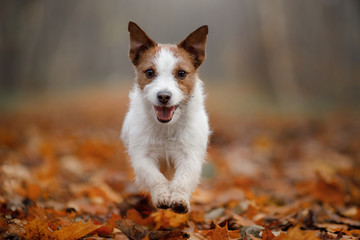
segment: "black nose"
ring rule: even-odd
[[[165,104],[166,104],[170,101],[171,97],[171,93],[169,92],[161,91],[163,92],[159,92],[157,95],[157,97],[160,103]]]

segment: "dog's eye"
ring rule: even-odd
[[[155,77],[155,71],[153,69],[149,69],[145,71],[145,74],[147,78],[151,79]]]
[[[179,70],[176,75],[176,77],[180,79],[184,79],[187,75],[187,73],[183,70]]]

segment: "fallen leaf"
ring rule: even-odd
[[[229,231],[229,238],[232,239],[239,239],[241,237],[240,230],[235,230],[233,231]]]
[[[302,186],[304,193],[310,194],[312,195],[317,199],[323,202],[325,202],[331,204],[342,206],[344,203],[343,199],[344,201],[345,194],[343,189],[340,183],[334,179],[328,179],[324,178],[321,174],[317,173],[317,175],[315,181],[307,182],[309,183],[305,183]]]
[[[64,227],[59,230],[53,232],[51,236],[55,239],[62,240],[74,240],[83,237],[92,232],[93,232],[98,229],[101,228],[101,225],[96,225],[89,220],[85,224],[81,221],[74,223],[68,227]]]
[[[230,239],[229,232],[227,228],[227,226],[221,227],[220,226],[216,224],[214,229],[210,238],[212,240],[217,240],[221,239],[223,240]]]
[[[262,240],[285,240],[286,238],[286,234],[282,233],[281,232],[279,236],[275,236],[270,229],[266,228],[262,231]]]
[[[113,212],[110,218],[109,218],[107,222],[109,227],[112,228],[112,229],[116,227],[116,222],[122,219],[123,218],[119,215],[114,213]]]
[[[190,219],[194,221],[194,222],[201,223],[204,221],[204,212],[202,211],[191,211],[190,214]]]
[[[117,228],[121,230],[129,239],[143,239],[150,231],[146,228],[131,221],[124,219],[126,220],[121,220],[116,222]]]
[[[265,228],[262,232],[262,240],[274,240],[275,238],[275,237],[271,231],[267,228]]]
[[[126,219],[128,219],[140,225],[149,226],[153,225],[154,223],[154,216],[150,216],[146,218],[142,218],[142,217],[139,212],[132,208],[133,209],[129,209],[126,214]]]
[[[93,223],[96,225],[101,225],[99,226],[101,227],[96,230],[90,233],[90,235],[94,235],[96,234],[101,237],[112,237],[112,233],[113,233],[112,229],[108,228],[110,227],[104,226],[99,222],[97,220],[93,220]]]
[[[287,233],[286,240],[319,240],[319,238],[315,236],[314,231],[301,230],[299,226],[295,226],[294,228],[289,229]]]
[[[151,240],[174,240],[189,239],[190,235],[190,234],[183,232],[179,230],[173,230],[171,231],[153,231],[148,234],[148,239]]]
[[[155,229],[164,228],[166,229],[170,227],[178,227],[182,225],[186,224],[186,222],[189,218],[189,214],[177,214],[170,210],[160,210],[151,214],[151,217],[153,217],[156,224]]]
[[[25,229],[26,233],[25,238],[28,239],[56,239],[58,238],[54,237],[53,233],[48,226],[46,219],[35,218],[35,219],[31,221],[26,224]]]
[[[233,217],[236,222],[237,223],[241,225],[242,226],[248,226],[255,225],[255,222],[252,221],[244,217],[238,215],[234,215]]]

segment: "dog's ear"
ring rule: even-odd
[[[130,47],[129,56],[132,62],[136,67],[137,64],[141,54],[146,50],[157,45],[153,40],[149,38],[145,32],[135,23],[131,21],[130,21],[128,25],[128,30],[130,33]]]
[[[180,47],[186,50],[193,58],[193,63],[195,67],[196,68],[197,68],[201,65],[205,58],[206,38],[207,38],[208,30],[208,26],[204,25],[193,32],[185,39],[180,43],[179,42],[178,47]]]

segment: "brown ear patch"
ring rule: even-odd
[[[157,43],[155,42],[149,37],[147,35],[137,24],[131,21],[130,21],[128,26],[128,30],[130,33],[130,47],[129,56],[132,62],[135,66],[139,63],[139,59],[142,53],[143,53],[148,49],[157,45]]]
[[[177,45],[187,51],[192,57],[193,63],[195,68],[198,68],[202,63],[205,59],[206,37],[207,39],[208,30],[208,26],[204,25],[193,32],[185,39]]]

